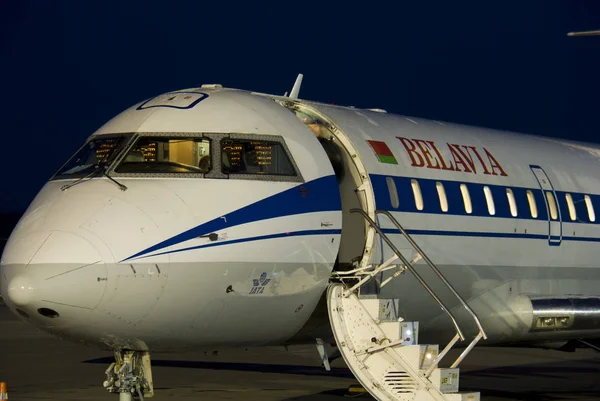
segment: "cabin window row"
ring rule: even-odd
[[[535,220],[539,217],[537,201],[533,190],[526,190],[526,194],[528,210],[524,211],[519,211],[516,197],[512,188],[505,188],[505,194],[506,198],[501,200],[495,199],[492,191],[489,186],[483,186],[483,194],[486,202],[487,212],[490,216],[496,215],[496,201],[507,202],[509,212],[512,217],[525,217],[525,213]],[[543,191],[546,202],[542,207],[547,207],[551,220],[559,220],[559,206],[557,200],[553,191]],[[412,179],[410,180],[415,207],[419,211],[424,210],[425,204],[422,190],[418,180]],[[462,201],[461,207],[466,214],[473,214],[473,204],[471,198],[471,192],[467,184],[461,183],[460,190]],[[564,198],[567,206],[568,214],[568,220],[565,215],[561,217],[563,221],[578,221],[577,209],[573,197],[570,193],[565,193]],[[445,213],[449,211],[449,202],[443,182],[436,182],[436,191],[441,211]],[[394,178],[388,177],[386,179],[392,207],[396,209],[400,207],[400,202]],[[594,207],[590,195],[585,195],[580,201],[584,202],[588,220],[593,223],[596,219]]]

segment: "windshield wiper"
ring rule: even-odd
[[[119,156],[123,152],[124,148],[122,146],[121,149],[117,149],[116,154],[113,147],[113,152],[107,152],[101,160],[97,164],[93,171],[89,174],[70,184],[65,185],[61,187],[61,191],[64,191],[84,181],[88,181],[94,177],[99,173],[106,177],[113,182],[123,191],[127,190],[128,187],[120,183],[113,178],[109,176],[107,170],[110,163],[111,159],[113,160]]]
[[[80,178],[74,182],[69,184],[64,185],[61,187],[61,191],[64,191],[82,182],[83,180],[90,179],[97,173],[97,168],[92,171],[92,172],[85,176]]]
[[[104,176],[116,184],[122,191],[126,191],[128,188],[127,186],[119,182],[110,176],[109,176],[107,171],[107,167],[106,165],[101,168],[101,169]]]
[[[61,187],[61,190],[64,191],[84,181],[88,181],[94,177],[99,173],[100,173],[107,178],[113,182],[123,191],[127,190],[128,187],[121,183],[120,183],[113,178],[108,175],[107,168],[107,164],[99,164],[91,173],[85,176],[70,184],[65,185]]]

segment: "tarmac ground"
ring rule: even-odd
[[[222,350],[218,354],[199,352],[183,354],[152,354],[153,372],[156,394],[153,400],[186,401],[190,400],[299,401],[341,401],[348,398],[347,388],[357,382],[341,360],[335,360],[331,373],[320,367],[320,362],[315,346],[290,347],[288,351],[280,347],[232,350]],[[0,381],[8,382],[9,400],[84,400],[95,401],[118,400],[118,396],[109,394],[103,388],[104,372],[113,359],[110,353],[56,339],[17,319],[5,307],[0,305]],[[460,391],[481,391],[483,401],[518,401],[600,400],[600,354],[590,350],[582,350],[572,353],[534,349],[481,347],[474,350],[461,365]],[[369,395],[359,395],[359,399],[371,400]]]

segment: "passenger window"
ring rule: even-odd
[[[572,198],[571,194],[566,194],[565,196],[568,207],[570,218],[573,222],[574,221],[577,219],[576,209],[575,208],[574,202]]]
[[[470,195],[468,188],[465,184],[460,184],[460,188],[462,195],[466,213],[471,215],[472,211],[472,205]]]
[[[436,187],[440,202],[440,206],[442,211],[444,212],[448,212],[448,203],[446,194],[445,189],[442,183],[440,182],[436,182]]]
[[[547,199],[550,212],[550,215],[552,220],[556,220],[558,217],[558,212],[557,208],[556,201],[553,194],[549,191],[546,192],[546,197]]]
[[[223,174],[263,175],[296,176],[294,168],[281,143],[274,141],[243,139],[224,139],[221,141],[222,169]]]
[[[391,177],[386,177],[386,181],[390,197],[391,204],[393,208],[397,209],[399,206],[399,199],[394,179]]]
[[[537,218],[538,216],[537,206],[533,192],[531,190],[527,190],[527,197],[530,209],[532,219],[533,218]]]
[[[486,200],[488,211],[490,215],[495,215],[495,206],[492,194],[490,189],[488,186],[484,186],[483,191],[484,189],[484,193]]]
[[[588,214],[590,222],[595,222],[595,213],[593,205],[591,198],[587,195],[584,196],[586,197],[584,197],[588,212]]]
[[[507,187],[506,192],[511,214],[513,217],[517,217],[518,213],[518,211],[515,197],[513,192],[512,189],[508,188]]]
[[[210,140],[206,138],[162,137],[140,137],[116,169],[116,173],[144,173],[148,174],[163,173],[172,173],[176,174],[185,173],[208,173],[211,169]]]
[[[423,210],[424,206],[423,199],[421,191],[420,186],[417,180],[413,179],[411,180],[411,184],[413,191],[414,197],[417,210]]]

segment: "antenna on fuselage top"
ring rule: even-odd
[[[596,30],[592,31],[588,31],[574,32],[570,32],[566,35],[571,36],[600,36],[600,30]]]
[[[288,97],[291,99],[298,99],[298,97],[300,90],[303,78],[303,74],[298,74],[298,77],[297,77],[293,87]]]

